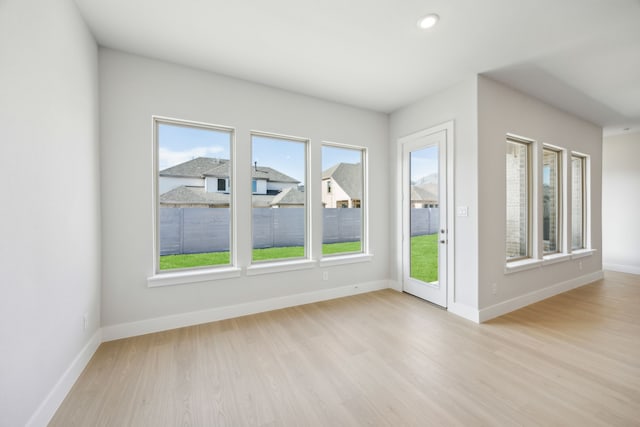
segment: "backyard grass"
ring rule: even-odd
[[[438,251],[437,234],[431,235],[416,236],[411,238],[411,277],[427,282],[438,281]],[[184,268],[210,266],[230,264],[229,252],[212,252],[197,254],[167,255],[160,257],[160,270],[166,270]],[[301,246],[260,249],[253,249],[253,260],[257,261],[303,257],[305,249]],[[323,244],[323,255],[342,253],[357,252],[361,251],[361,242]]]
[[[329,244],[323,244],[323,249],[322,251],[323,255],[328,255],[340,253],[355,252],[361,252],[361,244],[360,240],[355,242],[349,242]]]
[[[229,252],[213,252],[209,253],[187,254],[160,256],[160,270],[208,266],[229,264],[230,262]]]
[[[426,282],[433,282],[438,280],[438,234],[428,235],[416,236],[411,238],[411,277]]]
[[[164,270],[207,266],[224,265],[230,263],[229,252],[211,252],[211,253],[168,255],[160,257],[160,269]],[[279,247],[253,250],[253,260],[258,261],[304,257],[304,249],[301,245],[291,247]],[[350,252],[357,252],[361,250],[361,245],[359,241],[357,242],[350,242],[327,244],[323,244],[323,255]]]

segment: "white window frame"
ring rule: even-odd
[[[320,147],[324,146],[347,149],[357,150],[361,152],[361,156],[363,180],[362,197],[360,201],[361,217],[361,250],[357,252],[348,252],[324,255],[322,249],[322,237],[324,230],[324,222],[320,219],[322,232],[320,235],[320,261],[323,265],[347,263],[365,261],[370,261],[372,257],[369,246],[369,182],[368,159],[368,148],[361,146],[328,141],[323,141]],[[321,200],[319,204],[324,210]],[[322,197],[322,193],[318,196]]]
[[[565,252],[564,239],[564,224],[565,194],[564,190],[565,186],[564,162],[565,152],[562,148],[547,144],[543,144],[542,148],[541,167],[541,179],[543,179],[544,167],[544,150],[554,152],[557,156],[557,168],[556,179],[557,191],[556,189],[557,204],[555,213],[556,217],[556,251],[544,251],[544,235],[541,240],[541,247],[544,258],[548,258]],[[544,210],[544,184],[542,183],[540,194],[541,198],[541,206]],[[540,227],[542,234],[544,229],[544,215],[542,215],[542,222]]]
[[[529,178],[528,196],[529,210],[529,255],[525,257],[506,259],[504,273],[509,274],[542,267],[570,260],[591,256],[596,250],[592,248],[591,233],[591,186],[590,182],[591,172],[591,157],[587,154],[569,150],[565,148],[545,143],[541,144],[532,139],[512,134],[507,134],[506,141],[529,144],[528,156]],[[543,172],[544,162],[543,155],[545,149],[559,152],[559,189],[558,196],[560,206],[557,213],[560,231],[558,235],[559,241],[556,252],[544,252],[543,217],[543,196]],[[573,175],[572,161],[574,157],[582,158],[582,206],[583,212],[582,221],[583,247],[574,249],[573,244],[572,208],[573,202]]]
[[[166,286],[240,277],[241,271],[237,263],[237,231],[235,215],[236,209],[236,197],[234,191],[230,191],[229,207],[230,211],[230,233],[229,264],[214,266],[206,266],[167,270],[160,270],[159,266],[160,256],[159,217],[159,159],[158,128],[160,124],[208,129],[226,132],[230,132],[230,182],[235,182],[236,167],[235,163],[236,153],[236,130],[232,127],[201,122],[153,115],[152,120],[152,193],[153,258],[152,273],[147,280],[147,285],[151,287]]]
[[[534,205],[534,192],[537,186],[533,185],[536,177],[534,173],[535,168],[533,158],[535,141],[519,136],[511,134],[507,134],[505,143],[510,143],[522,144],[527,147],[527,222],[527,235],[526,254],[522,256],[510,258],[504,257],[507,264],[527,262],[536,259],[537,237],[535,240],[533,236],[538,234],[534,232],[535,221],[533,213],[537,211]],[[506,186],[507,184],[505,179],[505,234],[506,232]],[[506,179],[506,165],[505,167],[505,177]],[[504,242],[506,246],[506,235]]]
[[[310,142],[309,138],[300,137],[276,133],[260,131],[250,131],[249,139],[250,143],[250,158],[253,159],[253,136],[280,139],[295,142],[303,143],[305,148],[304,161],[305,159],[305,211],[304,216],[305,222],[304,241],[304,256],[302,257],[255,261],[252,254],[250,264],[246,269],[246,274],[250,276],[252,275],[272,273],[294,270],[312,268],[315,264],[313,257],[311,208],[310,203],[312,190],[309,185],[311,173],[310,150]],[[251,252],[254,247],[253,241],[254,231],[253,217],[251,217],[250,231],[251,239]],[[249,188],[248,196],[250,198],[249,205],[253,211],[253,195],[252,188]]]
[[[571,178],[571,184],[572,186],[570,195],[571,199],[571,209],[573,209],[573,170],[572,163],[574,158],[579,158],[582,162],[582,246],[578,248],[573,248],[573,223],[569,234],[570,238],[568,248],[573,254],[591,251],[590,218],[591,201],[590,198],[590,156],[585,154],[573,151],[570,156]],[[571,219],[573,222],[573,216],[571,213]]]

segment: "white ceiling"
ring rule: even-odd
[[[223,0],[76,0],[85,19],[101,45],[232,76],[296,92],[383,112],[390,112],[475,74],[482,73],[533,95],[604,127],[607,134],[618,133],[629,126],[631,132],[640,130],[640,0]],[[418,18],[432,12],[440,14],[441,22],[432,30],[420,31],[416,25]]]

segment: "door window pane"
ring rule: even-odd
[[[346,253],[362,252],[363,221],[362,202],[364,193],[363,150],[329,145],[322,145],[322,166],[323,170],[321,187],[323,208],[323,255]]]
[[[439,152],[437,144],[410,153],[410,202],[411,206],[410,213],[410,277],[429,283],[438,282],[438,266],[439,248],[438,241],[440,226],[439,191]]]

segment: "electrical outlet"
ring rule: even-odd
[[[498,288],[497,283],[493,283],[491,286],[491,290],[493,295],[496,295],[497,293]]]
[[[322,277],[323,281],[327,281],[329,279],[329,275],[328,271],[324,271],[322,275]]]
[[[83,329],[86,330],[88,329],[88,313],[85,313],[83,316]]]

